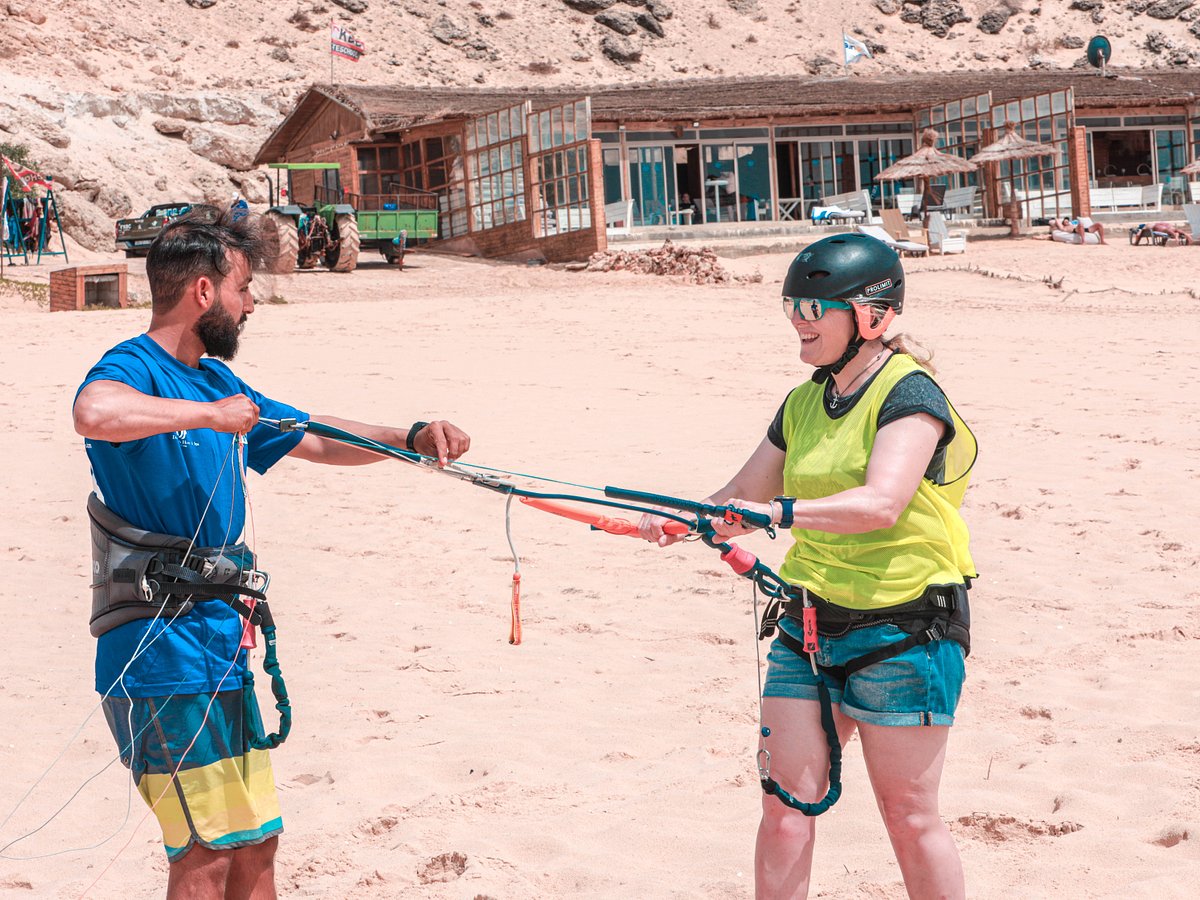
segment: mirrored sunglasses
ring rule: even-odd
[[[790,320],[798,315],[802,319],[806,321],[817,321],[830,309],[852,309],[851,304],[846,301],[798,297],[794,298],[783,297],[783,310]]]

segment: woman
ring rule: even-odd
[[[816,674],[804,651],[801,602],[790,602],[769,653],[762,714],[771,776],[794,797],[818,800],[827,789],[828,747],[819,719],[818,678],[823,679],[833,698],[835,724],[843,746],[858,728],[870,782],[911,897],[964,897],[963,872],[953,839],[938,813],[938,791],[949,731],[962,686],[968,639],[966,590],[975,573],[958,507],[975,454],[974,439],[903,336],[887,339],[883,333],[904,304],[904,274],[898,255],[884,244],[865,235],[847,233],[815,242],[794,259],[784,283],[784,309],[799,337],[801,361],[817,368],[811,380],[791,391],[756,450],[729,483],[707,500],[769,514],[773,523],[790,528],[795,539],[779,574],[816,606],[820,633]],[[808,892],[816,821],[764,794],[756,851],[758,897],[804,897]],[[662,519],[646,516],[641,523],[641,535],[664,546],[680,538],[661,532]],[[713,519],[713,528],[728,539],[747,533],[747,529]]]

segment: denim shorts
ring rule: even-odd
[[[896,656],[864,668],[843,679],[822,670],[833,703],[848,717],[871,724],[887,726],[951,726],[965,677],[964,652],[957,642],[945,639],[914,647]],[[818,700],[817,678],[808,659],[793,652],[776,639],[770,646],[764,697]],[[880,624],[853,630],[840,637],[820,636],[816,658],[819,666],[840,666],[853,659],[904,639],[909,635],[896,625]],[[803,640],[800,622],[784,616],[778,626],[797,640]]]

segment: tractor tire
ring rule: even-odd
[[[343,272],[351,272],[356,268],[360,249],[360,239],[356,217],[351,214],[340,214],[336,216],[337,249],[326,256],[326,266],[330,271]]]
[[[272,211],[265,214],[263,231],[267,242],[266,265],[268,273],[278,275],[289,274],[295,271],[297,263],[299,239],[295,220],[281,213]]]

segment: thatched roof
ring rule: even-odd
[[[1057,147],[1044,143],[1031,141],[1016,133],[1016,122],[1005,122],[1005,133],[1003,137],[979,151],[971,160],[974,164],[979,165],[983,163],[1032,158],[1050,155],[1057,155],[1059,151]]]
[[[670,122],[889,113],[909,113],[919,107],[991,91],[994,103],[1074,87],[1077,108],[1193,104],[1200,93],[1200,70],[1109,70],[1108,78],[1091,69],[1006,71],[902,74],[886,78],[847,77],[829,78],[787,76],[682,80],[628,85],[565,86],[545,89],[381,86],[314,86],[308,90],[259,151],[256,162],[276,161],[316,111],[332,100],[357,114],[370,134],[379,135],[441,120],[471,117],[528,99],[538,108],[590,95],[594,122]]]
[[[875,176],[876,180],[885,181],[904,180],[914,178],[927,178],[956,173],[974,172],[975,167],[973,163],[959,156],[942,152],[936,149],[938,134],[934,129],[926,129],[921,136],[921,146],[916,152],[897,161]]]

